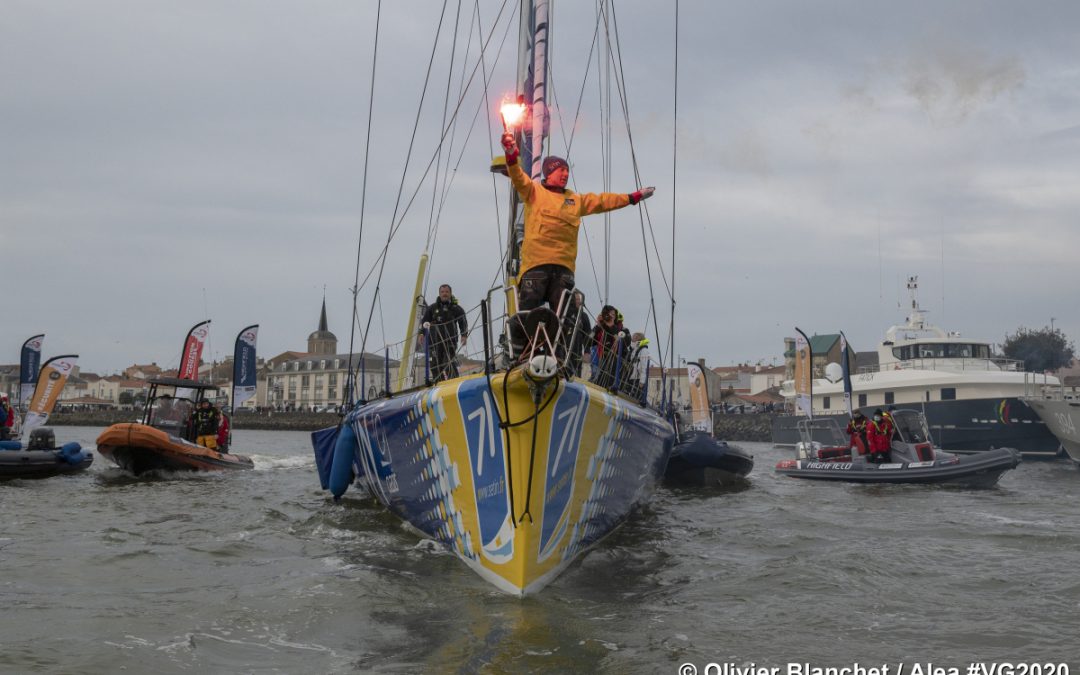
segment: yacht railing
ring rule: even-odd
[[[1024,372],[1024,362],[1020,360],[994,357],[989,359],[979,358],[924,358],[907,360],[861,367],[857,370],[857,374],[871,373],[898,370],[942,370],[962,372],[995,371]]]
[[[1076,386],[1067,386],[1062,382],[1055,384],[1046,383],[1046,376],[1035,373],[1029,373],[1030,377],[1025,377],[1024,398],[1055,401],[1074,400],[1080,400],[1080,389]]]

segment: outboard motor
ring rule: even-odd
[[[27,449],[31,451],[46,450],[51,450],[55,449],[55,435],[53,429],[46,427],[40,427],[32,430],[29,437]]]
[[[797,458],[802,460],[819,458],[819,453],[822,447],[822,443],[818,441],[799,441],[795,446]]]

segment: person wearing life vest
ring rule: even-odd
[[[431,376],[434,383],[457,377],[458,373],[455,357],[459,341],[462,347],[467,343],[468,327],[465,311],[461,308],[453,294],[450,285],[444,284],[439,287],[438,299],[427,307],[421,320],[430,341],[429,350]]]
[[[9,403],[8,396],[4,394],[0,399],[0,440],[10,440],[15,418],[15,413]]]
[[[891,460],[890,448],[893,430],[890,420],[884,417],[881,410],[877,409],[874,413],[873,417],[866,426],[866,430],[869,447],[869,461],[875,463],[885,463]]]
[[[866,455],[868,446],[867,435],[867,429],[868,421],[864,414],[860,411],[856,410],[853,415],[847,426],[847,430],[850,440],[849,448],[855,449],[859,455]]]
[[[216,438],[217,444],[217,449],[221,452],[228,452],[229,443],[231,430],[229,416],[221,412]]]
[[[582,371],[582,358],[584,353],[588,353],[591,347],[592,325],[585,307],[585,297],[583,291],[575,290],[572,295],[572,303],[563,323],[564,330],[567,334],[566,340],[568,347],[567,352],[567,367],[569,372],[576,376],[580,376]]]
[[[193,413],[191,423],[196,439],[196,444],[211,449],[217,449],[217,436],[219,425],[220,415],[217,409],[206,399],[202,399]]]
[[[607,193],[577,193],[567,188],[569,169],[567,160],[556,156],[547,156],[542,163],[543,181],[533,181],[518,164],[519,150],[512,133],[507,132],[502,136],[507,174],[524,205],[524,237],[521,247],[520,273],[518,279],[519,310],[532,310],[546,302],[553,311],[557,310],[564,293],[568,293],[573,289],[580,223],[583,216],[609,211],[636,204],[650,197],[656,190],[652,187],[640,188],[629,194]]]
[[[895,408],[894,406],[890,406],[882,412],[883,419],[888,423],[890,430],[890,442],[896,431],[896,423],[891,413]]]
[[[593,335],[593,348],[591,381],[604,388],[612,388],[615,383],[615,376],[620,356],[624,362],[623,368],[626,368],[625,361],[629,357],[630,345],[629,337],[622,324],[618,319],[619,313],[615,306],[605,305],[597,317]]]

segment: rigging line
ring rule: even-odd
[[[488,92],[488,84],[501,57],[512,23],[508,22],[499,50],[493,63],[491,71],[484,70],[485,74],[484,83],[484,98],[478,101],[467,134],[448,182],[444,183],[442,199],[439,206],[440,212],[445,205],[451,187],[464,158],[465,151],[476,125],[476,121],[481,111],[491,109],[487,96]],[[488,128],[488,136],[489,152],[492,152],[491,137],[492,139],[491,115],[485,115]],[[435,231],[437,237],[439,222],[437,218]],[[499,231],[500,251],[501,249],[501,226]],[[499,215],[498,207],[495,214]],[[449,171],[449,158],[447,171]]]
[[[615,3],[611,3],[611,22],[615,30],[616,53],[618,57],[618,64],[613,64],[617,73],[616,83],[620,95],[626,127],[626,137],[630,140],[631,156],[634,167],[634,176],[640,186],[640,175],[630,121],[630,106],[625,87],[625,70],[622,63],[622,45],[619,36],[619,19],[616,14]],[[653,320],[653,326],[657,334],[657,342],[661,340],[659,316],[656,310],[656,296],[653,292],[652,285],[652,268],[649,261],[648,244],[645,235],[645,220],[649,219],[649,230],[652,231],[651,219],[648,213],[648,206],[644,205],[638,212],[639,217],[642,221],[642,244],[645,249],[646,270],[648,278],[649,296],[649,303]],[[660,261],[660,252],[657,250],[657,260],[662,275],[663,267]],[[663,365],[663,356],[661,355],[661,368]],[[657,242],[653,239],[653,244]]]
[[[491,172],[494,205],[496,214],[495,219],[499,251],[504,251],[504,246],[502,238],[501,213],[499,206],[500,201],[498,197],[498,186],[495,173]],[[485,116],[487,125],[488,137],[488,154],[494,157],[493,138],[493,133],[490,114]],[[475,0],[475,12],[478,34],[482,34],[482,24],[480,14],[479,0]],[[488,78],[485,78],[484,89],[484,102],[485,110],[491,110],[489,96]],[[482,69],[487,72],[483,51],[480,55]],[[502,52],[502,45],[500,45],[499,56]],[[502,256],[505,261],[505,251]],[[499,61],[497,55],[495,63]],[[494,63],[491,71],[494,71]],[[504,43],[506,38],[504,33]]]
[[[584,92],[592,62],[593,54],[598,41],[599,29],[599,19],[594,24],[594,32],[589,54],[585,64],[585,70],[579,95],[573,124],[568,141],[561,112],[561,107],[558,103],[557,95],[553,75],[549,74],[548,80],[559,119],[560,127],[563,132],[565,147],[565,158],[569,159],[573,141],[580,115],[584,96]],[[587,226],[581,227],[585,233],[587,257],[588,257],[597,291],[597,298],[602,298],[600,283]],[[576,175],[571,180],[577,192]]]
[[[630,145],[635,177],[639,185],[641,181],[633,140],[630,122],[629,104],[625,89],[625,73],[621,56],[621,45],[613,1],[611,7],[611,17],[615,38],[615,52],[618,58],[618,63],[613,65],[616,74],[615,79],[623,109],[628,139]],[[643,247],[645,251],[647,278],[649,292],[650,306],[654,321],[654,328],[656,332],[657,341],[660,342],[661,338],[658,319],[655,309],[655,295],[653,291],[652,271],[645,232],[645,220],[648,214],[647,207],[643,204],[639,212]],[[610,32],[608,34],[610,43]]]
[[[674,52],[673,101],[673,154],[672,177],[672,250],[670,295],[671,301],[670,322],[668,340],[668,347],[672,365],[674,365],[674,331],[676,304],[674,292],[675,291],[676,213],[677,168],[678,106],[679,62],[678,58],[679,36],[679,0],[675,0]]]
[[[608,133],[600,133],[601,150],[602,182],[605,188],[610,184],[609,173],[610,168],[607,161],[608,156],[606,149],[610,134],[610,125],[605,127],[605,119],[609,120],[610,114],[605,106],[603,60],[598,56],[597,60],[598,82],[598,99],[600,103],[600,110],[601,128],[607,128]],[[604,305],[609,303],[608,291],[609,287],[610,253],[610,239],[609,216],[604,215],[603,262],[604,282],[601,297]],[[602,20],[606,26],[607,19],[605,9],[607,0],[598,0],[597,9],[597,19],[598,25]],[[610,45],[610,36],[607,43]]]
[[[461,0],[458,0],[457,9],[453,31],[453,35],[444,99],[440,128],[446,128],[446,119],[453,77],[453,65],[456,59],[456,55],[460,22]],[[436,155],[436,169],[432,186],[431,208],[429,214],[427,248],[433,256],[433,231],[436,227],[436,205],[440,194],[439,185],[442,150],[443,143],[440,143]],[[430,271],[426,271],[422,289],[426,291]],[[450,157],[448,147],[448,167]],[[456,131],[456,123],[452,126]],[[453,134],[451,134],[451,146],[452,144]],[[445,174],[442,178],[445,182]]]
[[[473,29],[471,17],[478,14],[478,0],[469,21],[469,30],[466,40],[465,52],[463,56],[461,74],[458,84],[457,100],[463,100],[465,93],[465,81],[473,38]],[[447,175],[450,169],[457,132],[456,123],[451,133],[446,170]],[[443,188],[440,195],[440,210],[445,203],[449,189],[444,173]],[[487,77],[486,65],[482,63],[482,70],[485,74],[485,88],[487,83]],[[477,26],[480,30],[476,35],[482,35],[482,29],[478,21]],[[467,145],[468,137],[462,146]],[[481,60],[483,56],[481,52],[480,56]],[[459,1],[459,13],[460,11],[460,0]]]
[[[380,262],[378,267],[379,273],[376,282],[376,294],[378,291],[385,268],[389,246],[395,235],[403,223],[405,216],[408,212],[430,170],[435,158],[434,153],[418,182],[416,188],[398,219],[398,214],[400,203],[401,192],[404,186],[405,172],[403,173],[399,191],[398,200],[395,205],[394,213],[391,219],[391,227],[389,231],[387,240],[379,256]],[[508,1],[504,0],[503,5],[484,44],[485,51],[493,35]],[[435,53],[434,46],[424,86],[425,95],[430,76],[431,68]],[[406,171],[415,141],[416,130],[414,126],[413,136],[410,142],[408,156],[406,160]],[[455,120],[460,109],[462,101],[458,101],[451,120]],[[471,74],[467,86],[470,86],[480,62],[478,61]],[[448,130],[444,128],[439,143],[440,148],[445,141]],[[417,115],[416,124],[418,125],[423,102],[423,96]],[[367,326],[370,327],[371,318],[374,308],[373,306],[368,315]],[[440,19],[440,29],[436,35],[435,47],[437,47],[438,37],[441,32],[442,17]],[[370,272],[364,283],[371,277]],[[444,13],[445,11],[445,0],[444,2]],[[366,345],[366,334],[364,340]],[[397,219],[396,224],[393,222]]]
[[[359,277],[366,196],[368,161],[370,154],[370,147],[376,68],[381,10],[381,0],[379,0],[377,7],[373,52],[368,114],[362,184],[360,223],[354,280],[354,284],[351,290],[353,295],[353,320],[350,333],[348,368],[347,372],[352,372],[352,355],[354,350],[355,336],[355,331],[359,324],[359,318],[357,310],[357,295],[359,291]],[[351,401],[342,400],[344,404],[351,404]]]
[[[581,230],[585,233],[586,247],[590,264],[592,270],[593,276],[597,291],[597,299],[601,298],[601,289],[599,277],[591,247],[591,242],[588,234],[588,230],[587,226],[582,226]]]
[[[573,141],[580,115],[585,90],[599,33],[599,21],[597,21],[594,28],[594,32],[588,56],[586,62],[573,123],[568,137],[561,112],[561,107],[558,103],[553,75],[549,74],[548,81],[552,94],[559,120],[564,142],[565,157],[569,159]]]
[[[616,81],[620,94],[620,101],[623,107],[624,115],[635,178],[640,186],[641,182],[640,168],[637,160],[630,121],[628,98],[625,83],[625,73],[621,56],[621,44],[617,24],[617,17],[614,11],[614,5],[612,5],[612,18],[615,30],[615,41],[618,58],[616,69],[619,75]],[[666,288],[667,281],[653,229],[650,215],[646,205],[645,212],[648,223],[649,230],[652,235],[654,250],[657,256],[658,266]],[[672,290],[668,288],[669,296]]]
[[[405,208],[401,213],[402,217],[398,218],[396,207],[393,218],[397,219],[391,230],[389,237],[363,281],[358,285],[361,289],[365,286],[378,269],[380,280],[390,242],[394,237],[404,221],[405,216],[410,209],[434,162],[434,152],[418,182],[417,186]],[[502,7],[485,42],[483,50],[486,50],[491,39],[509,0],[504,0]],[[470,86],[480,64],[479,59],[471,74],[466,89]],[[452,116],[452,120],[456,118],[463,101],[459,101]],[[444,129],[439,143],[444,143],[449,129]],[[513,13],[510,18],[512,21]]]
[[[385,328],[385,324],[383,308],[380,294],[378,297],[379,317],[380,321],[380,331],[383,343],[385,346],[387,343]]]
[[[631,156],[634,168],[634,176],[638,185],[643,184],[637,161],[637,154],[634,148],[634,138],[631,130],[629,97],[625,94],[625,70],[622,64],[622,44],[619,38],[619,22],[612,4],[612,18],[615,25],[616,47],[619,57],[618,69],[621,77],[617,82],[620,86],[620,95],[625,115],[626,131],[626,136],[630,141]],[[656,230],[652,228],[652,218],[646,205],[645,213],[652,242],[652,250],[657,256],[657,266],[660,271],[660,276],[668,295],[672,296],[672,289],[667,283],[667,276],[664,272],[663,259],[660,255],[660,248],[657,242]]]
[[[398,213],[408,169],[416,139],[416,135],[427,91],[444,20],[447,0],[444,0],[427,69],[411,137],[399,186],[393,214],[391,218],[387,241],[382,252],[375,292],[377,297],[387,258],[386,253],[393,236],[394,229],[393,225]],[[367,335],[375,308],[373,304],[368,314],[362,345],[366,345]]]

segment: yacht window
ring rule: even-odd
[[[945,355],[945,349],[947,345],[943,344],[923,344],[918,346],[920,358],[943,358]]]
[[[867,394],[858,394],[858,404],[859,408],[867,406]]]
[[[940,396],[941,400],[956,400],[956,388],[942,388]]]
[[[931,392],[927,391],[925,393],[925,401],[929,402],[930,400],[930,393]]]
[[[831,407],[831,397],[827,396],[823,397],[823,408],[826,409],[830,409]]]
[[[884,392],[884,403],[887,405],[893,404],[895,401],[894,392]]]

